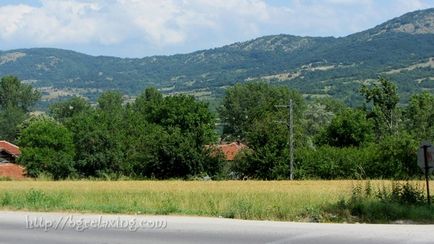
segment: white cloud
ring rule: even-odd
[[[11,6],[5,6],[0,8],[0,34],[2,38],[8,38],[12,36],[21,28],[22,28],[23,23],[23,19],[25,15],[31,12],[32,12],[32,8],[26,5],[15,5]]]
[[[91,1],[69,0],[65,1],[41,0],[41,7],[33,7],[25,5],[7,6],[0,7],[0,39],[24,37],[29,38],[38,43],[47,44],[70,42],[79,43],[93,43],[110,44],[122,42],[130,37],[125,35],[134,35],[155,45],[168,45],[186,42],[188,36],[194,32],[195,28],[221,31],[225,28],[233,27],[248,31],[257,29],[255,23],[268,20],[271,7],[264,2],[256,0],[224,1],[220,0],[216,1],[207,0],[203,1],[193,0],[189,1],[165,0],[158,1],[150,0],[139,1],[135,0],[99,1]],[[226,25],[227,20],[234,20],[230,27]]]
[[[426,8],[433,7],[432,1],[431,3],[427,3],[431,1],[415,0],[396,0],[396,3],[390,8],[395,11],[407,12]]]
[[[263,35],[284,33],[299,35],[327,36],[331,35],[340,36],[363,30],[408,11],[433,6],[433,1],[413,0],[382,1],[364,0],[289,0],[279,6],[264,0],[100,0],[41,0],[38,6],[23,5],[25,4],[0,6],[0,49],[39,46],[52,46],[66,48],[78,47],[81,51],[98,50],[112,55],[131,56],[141,56],[162,53],[185,52],[249,39]]]

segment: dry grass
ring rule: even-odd
[[[18,210],[59,211],[146,214],[171,214],[186,215],[219,216],[234,218],[280,220],[308,220],[320,214],[323,207],[351,196],[353,186],[364,182],[357,181],[343,181],[199,181],[6,181],[0,182],[0,208]],[[371,181],[372,186],[379,186],[391,183],[387,181]]]

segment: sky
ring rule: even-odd
[[[49,47],[67,49],[94,55],[126,57],[142,57],[156,55],[168,55],[218,47],[236,42],[245,41],[266,35],[283,34],[306,36],[344,36],[368,29],[407,12],[434,7],[434,0],[20,0],[0,0],[0,50],[40,47]]]

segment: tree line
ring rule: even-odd
[[[416,152],[421,141],[434,139],[434,97],[431,93],[423,92],[413,95],[406,106],[399,106],[399,97],[396,85],[385,78],[381,77],[377,81],[362,85],[357,91],[366,99],[361,107],[349,107],[337,100],[327,97],[318,98],[309,103],[296,91],[289,90],[285,87],[271,86],[265,83],[238,84],[228,90],[219,111],[221,118],[225,124],[224,136],[240,138],[248,144],[249,149],[240,154],[232,164],[232,168],[242,177],[265,179],[287,179],[289,174],[288,126],[277,122],[288,117],[288,110],[277,110],[274,105],[287,104],[290,98],[294,101],[295,142],[295,177],[299,179],[342,179],[391,178],[402,179],[419,177],[421,172],[416,163]]]
[[[259,81],[238,84],[227,89],[217,115],[209,111],[208,104],[188,95],[163,96],[156,88],[148,88],[132,102],[126,104],[121,93],[114,91],[108,91],[101,94],[95,105],[80,97],[75,97],[51,105],[46,116],[29,116],[29,112],[41,95],[29,85],[21,83],[16,77],[8,76],[0,80],[0,137],[16,142],[22,148],[22,155],[18,161],[26,167],[29,176],[36,177],[46,175],[55,179],[74,178],[118,178],[122,177],[163,179],[172,178],[187,178],[207,176],[218,179],[234,178],[275,179],[289,179],[289,164],[288,127],[278,121],[288,118],[288,110],[278,109],[274,105],[286,104],[290,98],[294,101],[295,147],[295,175],[296,179],[381,178],[394,178],[401,179],[418,177],[421,173],[416,163],[416,151],[421,140],[434,138],[434,96],[427,92],[414,94],[407,105],[400,106],[396,84],[384,78],[380,78],[375,82],[361,86],[358,92],[366,99],[362,107],[352,107],[329,97],[321,97],[309,102],[298,92],[283,86],[272,86],[267,83]],[[249,147],[237,155],[234,161],[225,161],[223,155],[207,145],[217,144],[219,139],[228,142],[236,140],[246,143]],[[216,124],[224,125],[221,134],[216,128]]]

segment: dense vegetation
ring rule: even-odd
[[[7,76],[0,79],[0,138],[8,140],[13,140],[16,138],[18,131],[18,127],[28,116],[30,110],[40,97],[40,92],[34,91],[30,85],[23,84],[15,77],[11,76]]]
[[[421,173],[416,163],[416,152],[421,139],[433,139],[432,134],[434,127],[432,120],[433,112],[425,109],[433,105],[433,95],[426,92],[414,95],[411,99],[411,104],[405,107],[398,107],[399,99],[396,85],[381,77],[377,82],[360,87],[360,93],[366,97],[366,102],[361,108],[351,108],[331,99],[319,99],[313,102],[306,102],[296,91],[290,91],[285,87],[270,86],[264,83],[250,83],[229,88],[220,111],[221,117],[225,126],[224,135],[240,138],[247,143],[249,149],[240,154],[230,167],[240,176],[263,179],[288,179],[289,171],[288,129],[286,124],[276,123],[288,117],[287,110],[277,110],[274,105],[286,104],[291,97],[295,104],[294,116],[296,157],[296,168],[294,173],[298,179],[310,178],[333,179],[342,178],[393,178],[402,179],[416,177]]]
[[[249,41],[187,54],[148,57],[140,59],[125,59],[110,57],[94,57],[70,51],[55,49],[28,49],[0,52],[0,76],[13,75],[33,83],[35,87],[42,87],[61,90],[66,93],[58,97],[51,97],[47,89],[42,92],[48,97],[38,105],[42,108],[46,108],[48,103],[76,94],[84,96],[95,102],[103,91],[117,89],[128,95],[137,95],[147,87],[155,87],[167,93],[185,92],[208,98],[219,100],[224,94],[226,87],[241,82],[262,78],[272,83],[287,86],[313,98],[320,96],[330,96],[341,99],[350,105],[360,105],[364,98],[353,91],[359,88],[360,82],[377,79],[378,74],[385,73],[398,84],[402,102],[406,102],[414,91],[433,89],[432,64],[426,65],[434,55],[434,28],[431,24],[434,8],[410,13],[363,32],[340,38],[326,37],[302,37],[287,35],[268,36]],[[403,31],[410,28],[402,28],[412,24],[414,31]],[[423,65],[411,67],[416,64]]]
[[[216,176],[220,171],[222,161],[218,154],[213,154],[205,145],[213,143],[216,139],[214,128],[215,116],[209,112],[206,104],[196,101],[193,97],[183,95],[164,97],[156,89],[148,88],[134,102],[124,105],[120,92],[105,92],[99,97],[97,106],[93,107],[85,100],[81,98],[75,98],[55,104],[50,107],[50,117],[42,116],[33,118],[26,122],[21,131],[18,141],[23,150],[23,154],[19,161],[25,165],[30,176],[48,175],[56,179],[70,177],[102,177],[117,178],[121,176],[140,178],[185,178],[202,174]]]
[[[23,154],[19,162],[26,166],[29,176],[48,176],[55,179],[100,177],[113,178],[123,177],[164,179],[169,178],[188,178],[204,176],[220,179],[230,178],[287,179],[290,173],[288,144],[289,140],[287,124],[280,121],[288,119],[288,110],[275,107],[292,99],[294,106],[293,120],[296,168],[293,173],[297,179],[319,178],[324,179],[348,179],[384,178],[405,179],[419,177],[421,172],[416,163],[416,152],[421,139],[432,140],[434,135],[434,96],[426,91],[412,96],[408,106],[399,106],[399,98],[396,84],[386,79],[380,78],[375,82],[360,87],[360,94],[366,98],[363,106],[350,108],[335,99],[323,98],[312,101],[304,99],[300,93],[283,86],[275,86],[262,82],[252,82],[236,85],[227,89],[223,102],[218,110],[221,123],[217,123],[217,116],[210,111],[207,104],[187,95],[164,96],[154,88],[148,88],[133,102],[125,102],[120,92],[112,91],[105,92],[98,98],[97,105],[93,106],[83,98],[76,97],[51,105],[48,115],[34,116],[13,125],[12,131],[19,131],[18,135],[10,138],[21,146]],[[28,112],[29,105],[34,103],[39,94],[32,91],[30,86],[21,84],[15,77],[4,77],[0,83],[0,87],[8,87],[10,94],[26,91],[26,96],[2,96],[2,104],[11,104]],[[218,143],[216,124],[223,124],[221,138],[225,141],[239,140],[249,145],[231,162],[225,162],[220,154],[207,145]],[[2,113],[1,120],[8,120],[9,114]],[[29,115],[24,113],[23,118]]]

